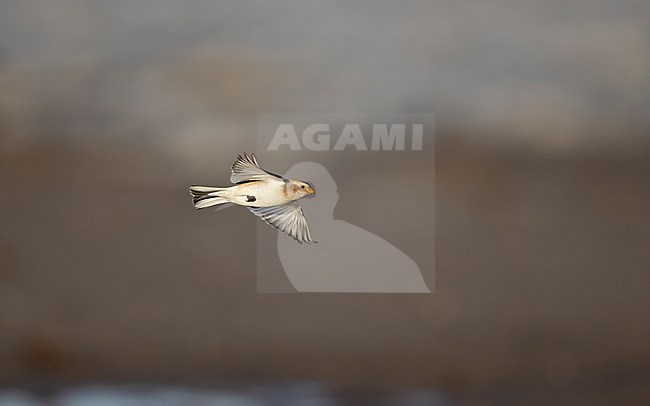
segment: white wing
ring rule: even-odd
[[[259,165],[254,154],[248,155],[244,153],[243,155],[238,155],[237,160],[232,164],[231,182],[237,184],[243,182],[265,180],[271,178],[276,178],[283,179],[282,177],[262,169]]]
[[[270,225],[287,234],[301,244],[304,242],[310,243],[315,242],[311,237],[308,225],[301,207],[296,201],[280,205],[267,207],[249,207],[250,211],[267,222]]]

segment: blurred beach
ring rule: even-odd
[[[236,396],[222,404],[288,404],[297,391],[315,404],[649,404],[650,398],[649,296],[650,188],[650,56],[647,1],[504,2],[333,2],[89,1],[5,1],[0,4],[0,405],[52,401],[62,404],[89,404],[103,396],[133,396],[132,404],[143,402],[142,387],[153,404],[221,404],[200,396]],[[226,185],[235,155],[256,149],[256,114],[267,113],[434,113],[436,117],[436,200],[435,293],[422,295],[358,294],[257,294],[254,238],[258,220],[239,207],[208,214],[194,211],[186,188],[193,183]],[[350,199],[341,202],[341,213],[364,212]],[[418,172],[406,171],[387,175],[418,181]],[[424,237],[423,230],[413,229],[399,243]],[[351,166],[329,154],[324,163]],[[344,219],[364,225],[364,218]]]

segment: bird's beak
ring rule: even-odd
[[[307,187],[306,191],[307,191],[308,194],[314,194],[315,192],[313,188],[311,187]]]

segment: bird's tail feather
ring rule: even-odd
[[[190,186],[189,190],[193,198],[193,203],[196,209],[200,209],[226,203],[229,203],[229,200],[220,194],[227,188],[210,187],[204,186]]]

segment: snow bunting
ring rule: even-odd
[[[285,233],[301,244],[305,242],[309,243],[316,242],[312,238],[302,209],[297,200],[301,198],[316,193],[311,185],[303,181],[287,179],[279,175],[266,171],[260,167],[254,154],[249,155],[245,154],[238,156],[232,167],[230,181],[236,185],[228,187],[189,186],[195,208],[200,209],[226,203],[230,203],[247,207],[252,213],[261,218],[270,225]]]

